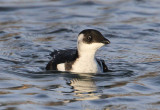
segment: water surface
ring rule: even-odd
[[[33,0],[1,0],[0,3],[0,74],[0,109],[5,110],[26,110],[30,109],[35,110],[85,110],[158,110],[160,107],[160,54],[160,0],[77,0],[41,0],[37,1]],[[45,66],[50,59],[49,54],[55,49],[75,48],[78,32],[88,28],[93,28],[98,30],[107,38],[111,41],[111,44],[104,47],[99,50],[96,56],[105,60],[106,63],[112,72],[93,74],[82,74],[54,72],[45,71]]]

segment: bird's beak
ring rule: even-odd
[[[106,45],[106,44],[110,44],[110,41],[109,40],[105,38],[102,42],[103,43]]]

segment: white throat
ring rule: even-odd
[[[89,50],[85,49],[87,50],[78,48],[78,52],[79,58],[85,58],[87,61],[87,59],[90,60],[94,60],[95,59],[95,55],[97,50]]]

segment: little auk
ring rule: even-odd
[[[49,62],[46,67],[46,70],[54,70],[71,72],[82,73],[92,73],[105,72],[109,71],[108,68],[105,63],[104,60],[95,58],[95,55],[98,49],[103,46],[110,43],[110,41],[103,36],[100,32],[94,29],[85,29],[79,33],[77,43],[77,49],[58,50],[53,51],[50,55],[53,58]]]

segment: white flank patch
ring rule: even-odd
[[[61,63],[57,65],[58,72],[59,71],[65,71],[65,63]]]

